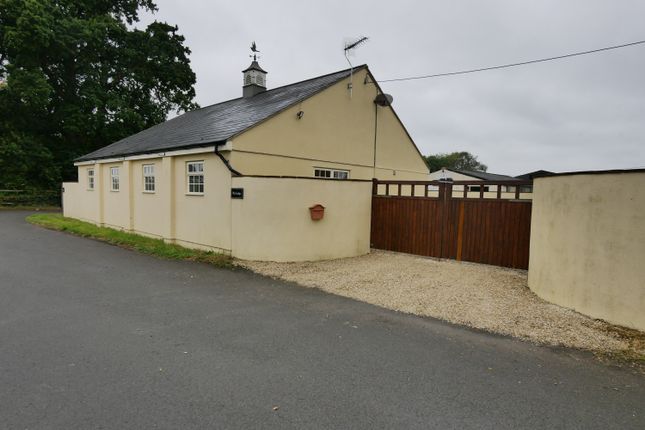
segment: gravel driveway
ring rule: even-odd
[[[289,263],[241,262],[243,266],[262,274],[348,297],[402,312],[437,318],[451,322],[549,345],[558,345],[596,351],[628,351],[645,354],[642,343],[634,342],[628,331],[618,329],[605,322],[587,317],[576,312],[544,301],[527,288],[527,272],[485,265],[427,258],[375,250],[370,254],[359,257],[319,262]]]

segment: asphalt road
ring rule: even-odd
[[[26,213],[0,212],[0,429],[95,429],[318,428],[375,429],[379,428],[494,429],[540,428],[593,429],[645,429],[645,377],[600,363],[590,355],[569,350],[544,348],[447,324],[435,320],[404,315],[340,297],[261,277],[245,271],[218,270],[203,264],[161,260],[90,240],[42,229],[23,222]]]

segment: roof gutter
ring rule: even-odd
[[[127,161],[138,160],[186,155],[210,152],[216,146],[222,143],[214,143],[203,146],[196,147],[192,146],[184,149],[180,149],[156,152],[143,152],[134,154],[109,156],[92,159],[85,159],[81,160],[77,159],[73,162],[75,166],[102,163],[110,163]]]

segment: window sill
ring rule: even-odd
[[[157,192],[155,191],[142,191],[143,194],[154,194]]]
[[[204,193],[185,193],[186,196],[204,196]]]
[[[110,190],[110,192],[118,192],[121,190]]]

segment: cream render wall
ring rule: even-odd
[[[162,158],[154,158],[152,159],[132,161],[133,215],[133,230],[149,236],[162,237],[167,237],[169,218],[169,213],[167,216],[167,207],[164,203],[164,198],[170,191],[166,182],[166,177],[169,173],[164,171],[162,167],[163,163]],[[144,188],[143,169],[143,165],[153,165],[155,176],[155,192],[146,192]]]
[[[336,163],[324,161],[312,160],[304,160],[285,157],[277,157],[260,154],[237,152],[232,150],[231,161],[232,166],[243,173],[251,175],[288,176],[313,177],[314,169],[318,167],[345,170],[349,171],[350,179],[357,179],[368,180],[373,178],[375,170],[371,167],[360,166],[337,162]],[[376,168],[376,176],[381,179],[402,180],[428,180],[426,175],[397,170],[394,176],[392,170]]]
[[[64,212],[74,214],[74,217],[85,221],[94,222],[98,222],[100,211],[100,173],[95,165],[78,167],[78,176],[79,182],[69,182],[63,183],[63,208]],[[93,168],[95,172],[95,190],[89,190],[88,185],[87,172],[89,168]]]
[[[65,216],[81,219],[100,225],[160,238],[172,243],[177,243],[190,247],[229,253],[231,249],[230,232],[230,194],[231,178],[230,173],[219,158],[213,153],[198,154],[106,163],[86,164],[78,166],[79,183],[64,183],[63,203]],[[205,195],[187,195],[186,161],[204,161]],[[155,164],[155,193],[145,193],[143,184],[143,164]],[[111,191],[110,167],[119,167],[120,184],[119,191]],[[95,190],[87,190],[87,168],[95,168]]]
[[[188,247],[222,252],[244,259],[279,261],[302,261],[338,258],[361,255],[369,252],[372,181],[340,181],[329,179],[295,178],[232,177],[224,163],[213,152],[189,155],[124,161],[117,163],[100,163],[92,165],[101,174],[94,191],[88,191],[82,182],[64,184],[64,216],[79,218],[93,223],[159,238]],[[205,190],[203,195],[188,195],[185,164],[190,161],[204,161]],[[144,193],[143,179],[144,164],[155,164],[155,193]],[[120,167],[120,191],[110,192],[109,167]],[[322,203],[326,208],[325,217],[319,221],[311,221],[308,207]],[[244,199],[231,199],[231,187],[244,188]],[[83,180],[88,164],[79,167],[79,180]],[[98,203],[101,195],[104,203]]]
[[[173,238],[176,242],[191,247],[204,245],[224,251],[230,252],[231,248],[231,201],[230,197],[231,179],[231,174],[221,160],[212,153],[174,157],[174,183],[175,195],[173,207],[175,212],[175,228]],[[187,190],[186,165],[188,161],[204,161],[204,195],[189,195]]]
[[[130,191],[129,187],[130,165],[129,161],[125,163],[112,163],[102,165],[102,173],[101,175],[103,203],[103,219],[102,223],[108,226],[113,227],[127,229],[131,229],[131,218],[129,208]],[[119,191],[111,191],[111,173],[110,171],[112,167],[119,167],[119,180],[120,184]]]
[[[529,287],[539,296],[549,301],[575,310],[593,317],[602,319],[625,326],[645,330],[645,171],[625,173],[584,174],[536,178],[534,185],[529,272]]]
[[[233,187],[244,187],[244,199],[232,200],[232,241],[233,255],[241,259],[279,261],[311,261],[355,256],[369,253],[370,247],[371,182],[316,179],[233,177]],[[316,204],[325,206],[324,218],[316,222],[311,219],[308,208]]]
[[[372,83],[363,84],[368,74],[364,68],[353,75],[353,93],[351,99],[347,87],[350,78],[343,80],[232,139],[231,165],[244,175],[313,176],[313,167],[332,167],[350,170],[350,179],[371,179],[375,176],[381,179],[427,179],[428,169],[413,143],[396,117],[391,107],[378,107],[372,102],[377,94],[377,87]],[[374,140],[376,132],[376,171],[374,171]],[[305,114],[299,120],[296,114],[301,111]]]

